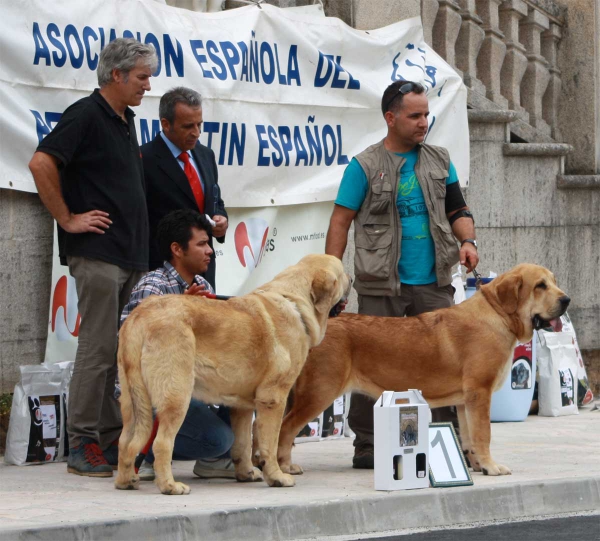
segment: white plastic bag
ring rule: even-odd
[[[20,366],[21,380],[15,387],[6,444],[5,463],[18,465],[29,465],[63,460],[68,447],[66,433],[66,398],[73,362],[67,362],[50,365]]]
[[[295,444],[313,441],[320,441],[321,439],[323,424],[323,412],[318,417],[307,423],[304,427],[295,438],[294,442]]]
[[[322,439],[335,439],[344,437],[345,421],[347,414],[347,408],[346,395],[343,395],[335,399],[334,403],[323,412],[323,428],[321,436]]]
[[[572,334],[572,342],[575,349],[578,360],[578,370],[577,374],[578,386],[578,399],[577,403],[579,407],[589,404],[593,401],[593,394],[590,386],[585,367],[578,343],[574,327],[567,312],[561,316],[562,328],[562,332],[567,332]]]
[[[554,332],[538,331],[540,345],[538,352],[539,388],[538,396],[539,404],[539,416],[560,416],[578,414],[577,400],[578,368],[578,359],[572,338],[572,333],[564,332]]]

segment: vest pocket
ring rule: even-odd
[[[393,235],[392,229],[389,224],[365,224],[355,238],[355,275],[357,279],[365,282],[386,280],[389,278],[391,269],[391,247]]]
[[[449,173],[445,170],[441,170],[436,169],[431,172],[431,177],[434,188],[434,196],[437,198],[445,198],[446,194],[446,179]]]
[[[392,196],[392,186],[381,173],[378,173],[377,177],[371,181],[371,198],[369,206],[369,212],[373,215],[380,215],[389,213],[389,208]]]

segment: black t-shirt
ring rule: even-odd
[[[37,150],[52,155],[60,161],[61,184],[64,199],[71,213],[79,214],[92,210],[106,211],[113,223],[104,234],[91,233],[71,234],[59,228],[59,251],[62,263],[66,264],[66,256],[80,256],[104,261],[124,268],[144,271],[148,269],[148,246],[149,230],[142,161],[133,120],[135,114],[128,107],[125,112],[127,123],[115,112],[96,89],[91,95],[78,101],[66,109],[57,125],[40,143]]]

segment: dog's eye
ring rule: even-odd
[[[537,283],[536,288],[547,289],[547,286],[545,282],[542,282],[538,284]]]

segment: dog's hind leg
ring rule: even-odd
[[[119,348],[119,374],[121,386],[121,393],[120,402],[123,421],[123,428],[119,441],[119,448],[118,471],[115,481],[115,488],[125,490],[139,488],[139,478],[134,469],[134,461],[137,454],[142,448],[150,436],[152,425],[152,410],[150,400],[139,369],[139,357],[140,351],[135,349],[135,337],[126,347],[124,343],[130,336],[126,335]]]
[[[189,494],[191,490],[189,486],[183,483],[175,481],[173,477],[171,463],[175,438],[185,418],[191,397],[191,389],[186,391],[184,387],[178,395],[171,395],[168,406],[157,409],[159,424],[157,435],[153,445],[153,453],[155,457],[154,468],[156,476],[155,482],[163,494],[172,495]]]
[[[135,457],[149,438],[151,431],[152,422],[151,407],[148,415],[140,415],[138,404],[133,404],[128,386],[121,378],[122,388],[120,400],[123,420],[123,429],[119,441],[118,473],[115,482],[115,488],[125,490],[139,488],[139,477],[135,472],[134,465]],[[138,410],[138,415],[134,415],[134,408]]]
[[[239,482],[262,481],[263,477],[261,471],[253,466],[251,458],[252,430],[252,410],[235,408],[231,408],[230,411],[231,424],[234,435],[234,441],[230,453],[235,466],[236,478]]]
[[[495,463],[490,454],[491,432],[490,416],[491,394],[489,390],[485,389],[478,389],[465,392],[465,406],[468,429],[471,443],[471,450],[475,456],[475,465],[473,465],[475,471],[480,471],[476,468],[480,467],[484,475],[489,475],[494,476],[511,474],[511,470],[505,466]]]

